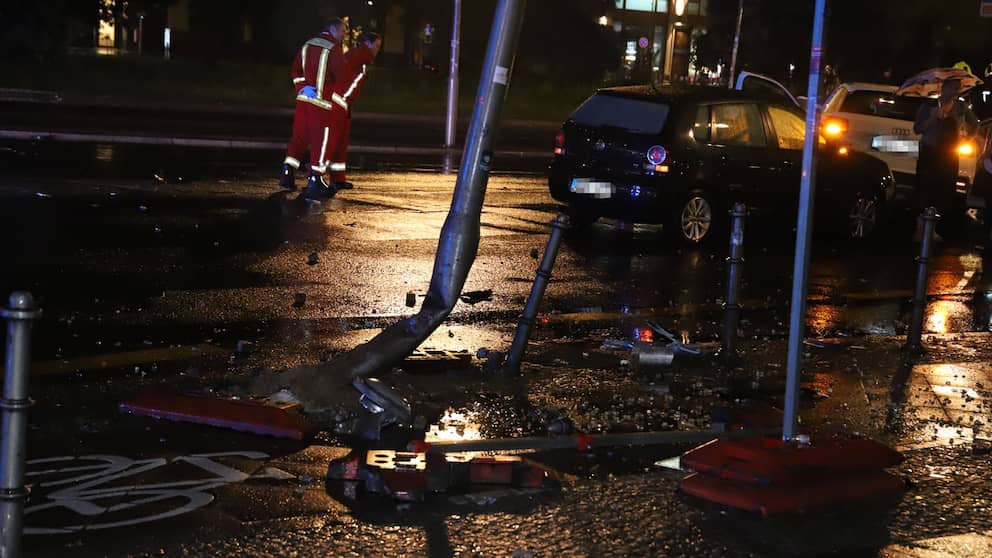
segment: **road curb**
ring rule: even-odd
[[[174,137],[80,133],[70,132],[43,132],[16,130],[0,130],[0,139],[43,142],[88,143],[108,143],[123,144],[215,148],[258,150],[284,150],[287,144],[283,142],[206,138]],[[440,147],[392,146],[350,145],[349,153],[364,155],[413,155],[434,156],[451,154],[460,156],[461,148],[449,149]],[[495,154],[499,157],[526,159],[549,158],[549,153],[545,151],[515,150],[498,150]]]

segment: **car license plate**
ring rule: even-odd
[[[570,187],[570,191],[577,194],[590,196],[599,199],[608,199],[613,196],[616,190],[615,186],[611,182],[585,178],[573,178]]]
[[[918,155],[918,140],[895,135],[881,135],[872,137],[871,149],[881,152],[899,154],[907,154]]]

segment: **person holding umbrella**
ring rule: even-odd
[[[920,135],[916,174],[917,179],[916,198],[921,209],[933,205],[944,218],[942,222],[946,223],[952,217],[948,212],[953,206],[959,167],[958,147],[962,139],[974,136],[978,128],[978,120],[972,111],[957,98],[967,77],[971,88],[982,82],[970,73],[959,69],[944,69],[925,72],[907,81],[899,90],[899,94],[914,94],[928,97],[939,91],[936,105],[925,103],[921,105],[916,115],[913,131]],[[922,223],[918,221],[916,235],[918,242],[922,236]]]

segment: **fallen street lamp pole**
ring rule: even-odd
[[[335,394],[354,378],[366,378],[387,372],[406,357],[434,332],[454,308],[476,256],[480,239],[481,213],[493,159],[493,146],[501,112],[510,81],[517,43],[524,13],[525,0],[500,0],[497,6],[471,122],[450,209],[441,230],[429,289],[418,314],[389,326],[369,341],[318,366],[295,368],[267,379],[260,378],[253,389],[273,392],[288,385],[308,412],[325,410],[335,405]],[[396,416],[402,417],[403,409],[395,409]]]
[[[28,292],[16,292],[10,295],[9,307],[0,311],[0,316],[7,320],[7,333],[5,379],[0,407],[2,414],[0,449],[0,558],[18,558],[23,519],[24,506],[29,493],[24,484],[24,474],[26,454],[27,411],[32,403],[28,395],[28,381],[30,357],[30,337],[32,322],[40,316],[41,312],[35,308],[33,298]]]
[[[790,329],[788,343],[786,387],[782,435],[783,440],[790,441],[795,439],[801,375],[801,346],[805,333],[806,291],[810,258],[809,249],[811,241],[815,187],[815,153],[818,125],[817,105],[820,70],[823,48],[823,36],[825,13],[825,0],[816,0],[810,58],[810,69],[807,92],[806,126],[803,155],[799,205],[791,303]]]

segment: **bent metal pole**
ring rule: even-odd
[[[32,321],[40,316],[40,311],[35,308],[33,297],[28,292],[15,292],[10,296],[9,307],[0,311],[0,316],[7,320],[6,369],[0,408],[2,415],[0,449],[0,558],[16,558],[19,554],[24,505],[28,495],[24,482],[26,442],[27,410],[31,404],[28,394],[28,377],[30,357],[30,333]]]
[[[801,345],[805,332],[806,290],[810,257],[809,252],[813,222],[813,206],[815,190],[815,150],[817,139],[818,122],[817,107],[825,11],[825,0],[816,0],[810,58],[810,68],[807,92],[806,129],[802,162],[802,173],[799,205],[791,303],[790,329],[788,344],[787,371],[783,428],[783,440],[792,440],[796,433],[797,416],[801,370]]]
[[[421,308],[416,315],[392,324],[371,340],[318,367],[315,372],[337,374],[346,371],[355,377],[366,377],[387,371],[407,356],[429,336],[451,312],[459,297],[476,255],[480,238],[480,218],[493,156],[493,145],[502,107],[508,88],[525,4],[525,0],[499,0],[495,15],[474,110],[449,213],[441,229],[430,286]],[[339,385],[327,385],[327,389],[339,389]]]

